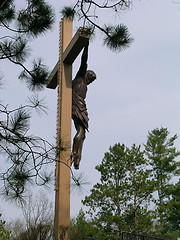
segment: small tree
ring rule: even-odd
[[[3,240],[10,240],[10,231],[6,230],[5,225],[5,221],[4,221],[0,219],[0,239]],[[0,218],[2,215],[3,214],[0,214]]]
[[[53,238],[54,230],[53,209],[54,211],[53,205],[48,199],[44,193],[40,193],[34,198],[30,194],[27,203],[23,205],[22,206],[22,210],[24,218],[25,221],[16,220],[16,221],[9,224],[9,227],[12,232],[12,240],[42,240],[40,239],[47,240],[52,240]]]
[[[170,181],[171,181],[173,176],[177,175],[178,166],[179,162],[176,159],[180,154],[176,149],[174,145],[177,138],[177,134],[172,137],[168,138],[169,133],[167,128],[161,128],[159,129],[157,128],[148,133],[147,142],[145,145],[145,151],[152,169],[154,181],[155,181],[155,189],[157,192],[157,198],[154,199],[154,202],[157,208],[157,218],[159,219],[160,227],[159,231],[163,234],[166,228],[166,219],[165,217],[167,208],[166,207],[166,202],[169,197],[169,190],[171,187]]]
[[[90,221],[86,219],[85,213],[84,213],[82,209],[81,208],[78,215],[75,219],[71,219],[70,226],[70,239],[73,240],[83,240],[85,236],[86,237],[93,238],[97,233],[98,229],[94,227]]]

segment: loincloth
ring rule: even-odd
[[[73,90],[72,91],[72,119],[75,116],[79,119],[87,131],[88,131],[88,120],[89,122],[88,114],[86,106],[85,100],[80,96]]]

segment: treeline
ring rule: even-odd
[[[101,174],[100,182],[93,186],[90,195],[85,197],[83,203],[88,209],[86,215],[81,211],[73,226],[77,225],[77,235],[80,227],[84,226],[87,232],[83,232],[83,235],[94,237],[98,239],[106,239],[107,235],[109,239],[116,239],[120,236],[122,231],[149,234],[170,239],[177,239],[180,234],[180,189],[179,170],[180,162],[177,158],[180,154],[174,145],[178,135],[170,137],[167,128],[157,128],[152,131],[148,132],[147,141],[143,146],[137,146],[134,144],[130,149],[123,144],[118,143],[109,148],[109,152],[106,152],[100,165],[96,166],[96,170]],[[77,237],[74,232],[72,239],[82,239]]]
[[[132,145],[130,148],[122,144],[118,143],[108,149],[110,150],[105,153],[100,165],[96,166],[96,170],[101,174],[100,181],[94,185],[89,196],[86,196],[82,202],[88,211],[85,212],[81,209],[77,217],[71,220],[70,235],[70,240],[81,240],[84,236],[100,240],[109,239],[117,239],[123,231],[144,234],[148,234],[170,240],[174,240],[180,238],[180,182],[179,178],[180,168],[180,162],[178,158],[180,153],[175,146],[175,142],[177,135],[170,137],[167,128],[157,128],[148,133],[146,143],[141,146]],[[47,198],[43,195],[34,200],[30,196],[29,200],[23,208],[24,221],[17,220],[8,224],[8,229],[11,233],[5,231],[4,222],[1,222],[1,228],[0,233],[4,234],[3,240],[37,240],[41,239],[45,240],[49,240],[53,239],[53,216],[54,212],[52,204],[50,204]]]

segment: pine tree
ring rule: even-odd
[[[10,231],[6,230],[5,227],[5,220],[4,222],[1,218],[0,220],[0,239],[3,240],[10,240]],[[2,216],[0,213],[0,218]]]
[[[127,186],[127,194],[129,197],[129,202],[127,208],[125,212],[126,219],[126,223],[128,226],[128,231],[138,233],[143,233],[143,232],[147,234],[152,228],[152,215],[149,209],[150,202],[152,198],[152,194],[154,190],[154,182],[150,178],[151,173],[147,166],[147,161],[144,156],[144,152],[140,150],[140,146],[135,147],[135,143],[127,152],[128,169],[127,170],[128,179]]]
[[[178,135],[174,135],[173,137],[168,138],[169,133],[167,129],[163,127],[159,129],[157,128],[148,133],[147,142],[145,145],[145,150],[150,164],[152,168],[153,176],[155,183],[155,189],[157,193],[157,197],[154,201],[157,208],[157,218],[159,222],[158,228],[161,234],[165,233],[166,225],[167,224],[166,219],[166,209],[167,211],[166,203],[169,197],[169,191],[172,185],[171,181],[174,176],[178,173],[178,166],[179,162],[176,158],[180,155],[180,152],[176,150],[176,148],[174,145]]]
[[[81,208],[78,215],[75,219],[71,219],[70,226],[70,239],[73,240],[77,240],[89,238],[93,238],[94,235],[97,234],[97,230],[88,219],[87,219],[85,214]]]
[[[166,206],[166,220],[168,223],[166,226],[166,232],[172,234],[177,238],[178,237],[180,237],[180,180],[174,185],[172,185],[172,186],[169,190],[170,199],[167,201]]]
[[[102,240],[105,235],[109,235],[111,239],[116,239],[120,235],[122,231],[147,232],[151,226],[151,215],[148,209],[148,203],[153,189],[153,185],[149,178],[149,172],[146,168],[146,162],[140,148],[133,145],[131,149],[127,148],[124,144],[120,145],[119,142],[109,149],[105,154],[101,164],[95,167],[101,174],[100,182],[93,186],[90,196],[86,196],[83,204],[89,208],[88,212],[92,218],[92,222],[102,233]]]

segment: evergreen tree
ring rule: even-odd
[[[153,189],[153,185],[149,178],[149,172],[146,168],[146,162],[143,156],[143,152],[140,151],[140,147],[133,145],[131,149],[127,148],[124,144],[120,145],[119,143],[109,148],[109,152],[106,152],[101,164],[95,167],[101,174],[100,182],[93,186],[90,196],[86,196],[83,204],[89,208],[88,212],[92,218],[92,222],[102,233],[101,239],[107,235],[109,235],[111,239],[116,239],[120,235],[122,231],[132,231],[139,232],[148,231],[151,226],[151,216],[148,210],[148,202],[151,196],[151,193]]]
[[[106,152],[103,159],[101,164],[95,167],[101,174],[100,182],[93,186],[90,196],[86,196],[83,204],[89,208],[88,212],[92,218],[92,221],[95,225],[102,233],[101,239],[105,238],[105,236],[116,232],[116,237],[121,230],[127,230],[124,220],[123,215],[125,208],[125,203],[127,202],[126,187],[126,170],[128,164],[126,160],[126,149],[125,145],[116,144],[112,147],[109,148],[110,152]]]
[[[169,223],[166,222],[166,212],[167,210],[166,203],[169,197],[169,191],[171,188],[172,184],[170,184],[172,179],[178,172],[178,167],[179,161],[175,160],[180,154],[180,152],[176,150],[176,148],[174,145],[178,135],[174,135],[173,137],[168,138],[169,133],[167,128],[161,128],[159,129],[157,128],[148,133],[147,142],[145,145],[146,154],[149,160],[149,164],[151,165],[152,169],[153,176],[155,183],[155,189],[157,193],[157,198],[153,199],[156,206],[157,214],[157,218],[159,222],[159,225],[157,225],[161,234],[165,233],[166,229],[166,224],[168,228]]]
[[[126,190],[127,188],[127,194],[129,197],[129,203],[127,208],[125,212],[126,219],[126,223],[129,231],[137,233],[140,232],[148,233],[152,228],[152,212],[148,209],[154,188],[154,182],[150,178],[150,170],[147,169],[147,161],[144,157],[144,152],[140,151],[140,146],[136,147],[135,144],[127,151],[127,155],[128,167],[127,172],[128,180]]]
[[[3,240],[10,240],[10,231],[7,231],[5,228],[5,221],[4,221],[0,219],[0,239]],[[0,218],[2,216],[0,213]]]
[[[166,220],[168,223],[166,226],[166,232],[171,234],[171,233],[176,237],[180,237],[180,179],[175,185],[174,184],[170,190],[169,189],[170,200],[167,201],[166,206],[167,210],[165,211],[167,212],[166,216]]]
[[[70,239],[73,240],[79,240],[84,239],[84,237],[90,238],[94,236],[96,234],[97,236],[97,229],[93,226],[91,222],[87,220],[85,214],[81,208],[78,215],[76,218],[77,219],[71,219],[70,226]]]

